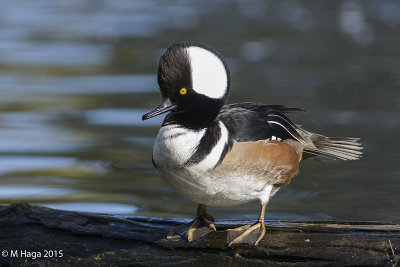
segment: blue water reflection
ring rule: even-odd
[[[20,172],[31,170],[50,169],[66,169],[70,168],[81,169],[90,169],[95,170],[100,172],[102,170],[100,165],[95,162],[78,162],[76,158],[68,157],[44,156],[0,156],[0,174],[4,174],[9,173],[13,171]]]
[[[45,186],[47,187],[41,187],[30,185],[29,186],[25,185],[2,185],[0,188],[0,200],[4,201],[10,199],[20,199],[33,200],[37,198],[42,199],[58,197],[65,197],[65,196],[77,194],[77,190],[64,188],[51,187]]]
[[[88,65],[98,65],[105,64],[109,59],[110,47],[103,45],[81,44],[62,42],[55,42],[44,44],[40,42],[31,42],[25,40],[21,42],[1,42],[0,47],[0,61],[7,64],[14,65],[21,65],[28,66],[32,65],[36,66],[41,65],[65,66]]]
[[[155,117],[154,119],[150,120],[143,121],[141,116],[150,110],[125,109],[98,109],[96,110],[90,110],[85,112],[85,116],[89,124],[99,125],[120,126],[128,126],[151,127],[156,127],[161,125],[164,119],[165,115]]]
[[[25,94],[45,94],[49,95],[56,94],[72,95],[91,94],[118,94],[141,93],[158,92],[158,87],[155,74],[141,75],[102,75],[84,76],[62,77],[28,77],[24,75],[16,75],[13,73],[0,73],[0,86],[5,89],[1,93],[6,94],[14,95],[18,93]]]
[[[137,212],[138,208],[130,204],[115,203],[103,202],[74,202],[72,203],[58,203],[50,204],[44,203],[43,205],[47,207],[55,209],[72,211],[85,212],[89,212],[109,214],[132,214]]]

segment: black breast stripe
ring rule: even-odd
[[[205,133],[201,139],[197,148],[195,152],[185,164],[186,167],[188,167],[196,164],[202,161],[212,150],[218,142],[221,137],[221,130],[217,122],[213,122],[212,125],[207,128]]]
[[[221,132],[221,128],[217,120],[211,126],[207,128],[205,133],[202,138],[195,152],[191,157],[185,164],[186,167],[192,166],[199,163],[207,157],[212,151],[212,150],[218,143],[221,138],[222,133]],[[216,161],[214,167],[221,163],[224,158],[233,145],[233,139],[229,135],[228,131],[228,140],[224,147],[219,159],[217,163]]]

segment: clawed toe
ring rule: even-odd
[[[180,232],[178,231],[187,227],[191,227],[191,226],[194,222],[195,221],[191,221],[191,222],[184,224],[178,226],[174,228],[168,233],[167,238],[168,240],[180,238],[180,236],[179,235],[175,235],[176,232]]]
[[[227,230],[227,242],[229,247],[235,244],[242,243],[246,243],[252,245],[257,245],[264,236],[266,231],[265,228],[264,218],[265,212],[265,205],[263,205],[257,223],[251,225],[247,225],[232,229]]]
[[[167,238],[168,240],[179,238],[182,236],[185,236],[189,243],[200,238],[208,233],[212,231],[216,231],[216,228],[214,224],[214,218],[206,212],[206,206],[201,204],[200,203],[197,209],[197,214],[196,218],[192,221],[188,223],[178,226],[173,229],[168,233]]]
[[[228,229],[227,237],[228,245],[229,247],[235,244],[242,243],[246,243],[252,245],[258,245],[259,241],[262,239],[265,234],[265,227],[264,222],[258,222],[252,225],[248,225],[233,229],[229,230]]]

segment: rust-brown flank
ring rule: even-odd
[[[261,141],[249,142],[234,142],[232,149],[228,153],[220,165],[215,169],[230,172],[234,171],[244,176],[253,175],[258,176],[263,179],[267,179],[272,185],[281,186],[287,185],[290,181],[298,172],[299,162],[301,158],[301,153],[296,153],[296,150],[291,146],[283,142],[275,141],[266,142],[262,139]]]

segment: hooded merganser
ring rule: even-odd
[[[358,160],[362,154],[359,138],[333,138],[309,132],[289,120],[283,113],[304,110],[296,108],[290,108],[280,105],[268,105],[248,102],[224,105],[230,89],[230,76],[228,67],[223,57],[211,47],[198,43],[186,41],[180,43],[172,44],[160,58],[158,73],[158,82],[162,96],[162,103],[151,111],[143,115],[143,120],[165,113],[170,112],[166,117],[160,129],[153,148],[153,164],[163,179],[181,195],[198,203],[197,216],[192,222],[174,228],[168,235],[168,239],[177,237],[176,233],[183,230],[189,242],[194,240],[215,229],[214,218],[206,212],[206,205],[223,207],[234,206],[258,200],[261,204],[261,210],[258,221],[254,224],[231,229],[227,239],[227,244],[245,243],[257,245],[265,233],[264,217],[266,206],[269,200],[281,187],[290,183],[291,178],[297,175],[300,161],[317,155],[334,159],[349,160]]]

